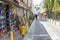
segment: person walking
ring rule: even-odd
[[[37,15],[35,15],[35,16],[37,20]]]

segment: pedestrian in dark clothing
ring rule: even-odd
[[[35,15],[35,16],[37,20],[37,15]]]

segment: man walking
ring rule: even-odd
[[[37,15],[35,15],[35,16],[37,20]]]

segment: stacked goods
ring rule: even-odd
[[[22,35],[24,36],[26,33],[26,26],[22,26]]]
[[[26,33],[26,27],[24,23],[22,21],[22,24],[19,24],[18,30],[19,29],[22,36],[24,36]]]

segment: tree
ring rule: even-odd
[[[54,3],[53,11],[56,12],[60,12],[60,0],[55,0]]]
[[[43,8],[47,9],[46,10],[46,12],[49,18],[52,16],[50,15],[52,12],[52,10],[54,6],[54,0],[43,0],[44,6],[43,4]]]

